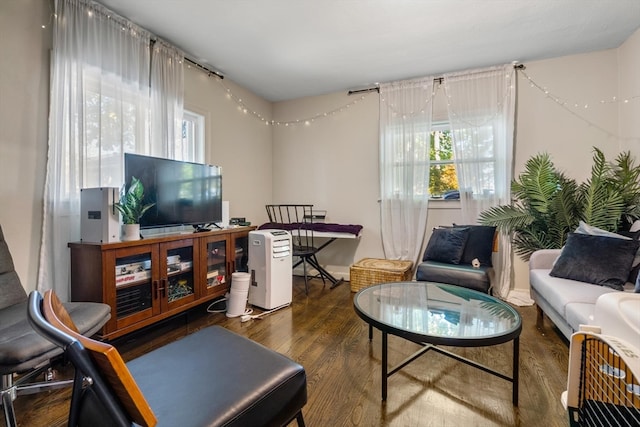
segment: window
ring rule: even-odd
[[[182,127],[182,138],[176,146],[175,159],[203,163],[204,161],[204,116],[184,109]]]
[[[461,129],[456,134],[460,141],[467,142],[461,145],[471,152],[465,153],[464,160],[458,160],[458,165],[463,171],[456,169],[453,142],[453,133],[449,128],[448,124],[442,123],[433,126],[430,135],[430,160],[429,193],[433,198],[441,198],[450,191],[459,190],[458,176],[465,171],[468,178],[465,187],[477,197],[491,197],[495,191],[495,157],[493,145],[494,136],[493,127],[489,125],[473,129]],[[476,141],[476,143],[468,143],[468,141]]]
[[[430,148],[429,152],[430,158],[429,183],[429,193],[432,197],[437,198],[443,197],[448,191],[458,190],[458,184],[456,170],[454,162],[453,142],[451,133],[447,124],[438,124],[433,126],[430,135]]]

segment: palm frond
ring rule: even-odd
[[[528,160],[525,166],[525,170],[512,185],[512,191],[516,199],[521,201],[526,204],[532,209],[543,214],[549,211],[549,202],[558,190],[558,175],[550,158],[546,152],[535,156]]]
[[[527,226],[532,223],[536,218],[520,207],[516,205],[504,205],[492,207],[480,213],[479,218],[480,224],[487,225],[496,226],[498,230],[508,234],[519,229]]]

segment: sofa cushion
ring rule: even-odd
[[[572,303],[568,303],[565,308],[566,314],[566,321],[571,326],[574,331],[578,331],[580,329],[580,325],[586,325],[593,324],[595,308],[595,304],[589,303],[579,303],[576,302]]]
[[[621,291],[629,275],[634,257],[639,245],[638,241],[632,240],[576,233],[569,233],[566,244],[549,275],[552,276],[605,286]]]
[[[538,294],[543,295],[545,299],[554,310],[566,319],[567,315],[566,308],[567,304],[576,303],[594,304],[599,296],[611,292],[616,292],[608,287],[585,283],[568,279],[556,277],[551,277],[549,274],[551,270],[547,269],[530,270],[530,286],[535,289]]]
[[[496,226],[468,225],[458,225],[454,224],[455,227],[469,228],[469,234],[460,263],[463,264],[472,264],[473,260],[478,259],[481,266],[492,267],[492,254],[495,234],[496,230]]]
[[[435,228],[433,231],[424,254],[423,261],[434,261],[453,264],[459,264],[469,235],[469,228],[465,227],[454,227],[452,228]]]

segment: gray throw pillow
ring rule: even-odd
[[[478,259],[482,267],[492,267],[492,256],[494,240],[496,230],[496,226],[468,225],[458,225],[454,224],[455,227],[469,228],[469,235],[459,264],[472,264],[473,259]]]
[[[463,227],[457,228],[438,228],[434,229],[431,236],[424,254],[423,261],[434,261],[452,264],[459,264],[469,235],[469,228]]]
[[[551,276],[558,277],[610,287],[617,290],[622,290],[630,271],[635,254],[639,246],[639,242],[634,240],[591,235],[576,233],[569,233],[565,246],[550,272]]]

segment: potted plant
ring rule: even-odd
[[[121,214],[123,221],[123,235],[122,240],[126,241],[137,240],[140,238],[139,220],[155,203],[144,204],[144,187],[141,181],[133,175],[128,189],[123,185],[120,196],[120,200],[113,204]]]
[[[534,156],[526,163],[524,172],[512,183],[512,204],[493,207],[481,213],[479,218],[480,224],[496,226],[502,232],[513,234],[514,252],[526,262],[536,249],[558,249],[564,245],[568,233],[574,231],[581,220],[590,225],[613,232],[627,230],[634,221],[640,218],[640,167],[635,164],[630,152],[621,152],[613,163],[608,163],[600,149],[594,148],[593,164],[590,178],[581,184],[559,172],[552,163],[549,155],[545,153]]]

